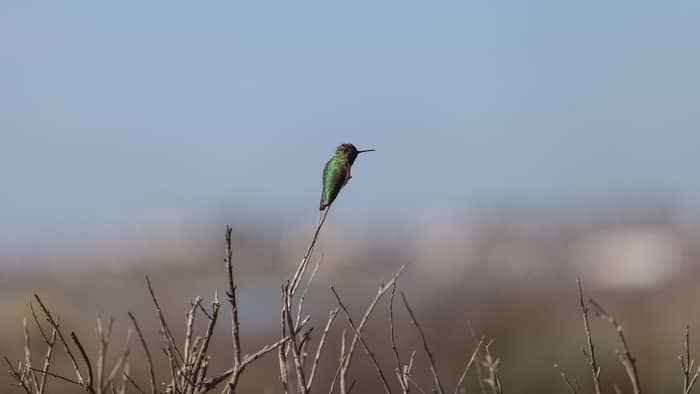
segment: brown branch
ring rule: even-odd
[[[498,374],[498,367],[500,360],[493,358],[490,352],[490,347],[493,343],[493,339],[485,346],[486,354],[483,363],[489,372],[489,376],[486,382],[491,388],[494,394],[503,394],[500,378]]]
[[[143,348],[147,358],[151,388],[152,393],[155,394],[157,393],[157,389],[153,364],[151,355],[141,330],[134,316],[131,312],[128,312],[128,316],[129,316],[140,339]],[[125,371],[124,374],[132,384],[135,384]]]
[[[678,358],[681,364],[683,376],[683,394],[689,394],[694,386],[700,373],[700,367],[696,369],[694,374],[690,376],[694,368],[695,360],[690,358],[690,331],[688,326],[685,327],[684,344],[684,354],[679,355]]]
[[[332,378],[331,383],[329,390],[329,394],[333,393],[335,386],[337,380],[343,365],[345,359],[346,353],[347,330],[345,327],[342,331],[340,341],[340,352],[338,360],[339,363]]]
[[[177,346],[175,340],[163,314],[162,309],[158,302],[151,283],[150,279],[148,275],[146,277],[147,287],[150,295],[155,307],[158,318],[161,324],[161,330],[167,347],[171,348],[177,358],[175,361],[180,363],[180,365],[184,364],[184,359]]]
[[[317,241],[321,230],[328,214],[330,210],[330,205],[322,214],[321,212],[318,224],[315,230],[306,252],[303,257],[292,278],[290,286],[290,296],[293,297],[304,275],[308,265],[308,261],[313,251],[315,245]]]
[[[286,346],[282,346],[278,348],[278,357],[280,372],[280,380],[283,388],[283,392],[287,394],[289,390],[289,384],[288,379],[289,371],[287,363],[286,352]],[[281,338],[287,338],[286,308],[286,304],[283,304],[283,308],[281,310],[281,316],[280,320],[281,328]],[[283,298],[287,296],[283,294]]]
[[[26,316],[23,321],[24,345],[24,352],[25,356],[24,367],[25,370],[22,376],[26,377],[29,382],[29,385],[33,387],[34,392],[38,392],[38,386],[36,374],[32,369],[32,365],[31,360],[32,356],[31,347],[31,342],[27,326]]]
[[[475,365],[477,380],[480,390],[480,394],[487,394],[487,389],[485,384],[485,380],[482,368],[481,362],[477,362]],[[478,343],[476,333],[471,323],[468,320],[467,324],[470,334],[474,344]],[[477,359],[481,360],[483,357],[482,353],[484,352],[480,348],[477,354]]]
[[[106,356],[114,320],[112,317],[105,332],[100,315],[98,314],[96,319],[97,321],[97,336],[99,344],[98,352],[97,371],[97,388],[100,393],[105,392],[109,384],[105,384],[104,378],[105,370]]]
[[[139,391],[139,393],[145,394],[145,391],[141,389],[138,385],[131,377],[128,373],[124,372],[123,375],[128,381],[128,382],[132,384],[137,391]]]
[[[303,306],[306,295],[309,289],[312,282],[315,277],[324,256],[320,256],[318,260],[312,271],[310,276],[301,294],[297,303],[298,304],[297,309],[295,324],[295,329],[298,327],[302,316]]]
[[[375,308],[378,302],[387,291],[392,288],[407,265],[403,264],[387,284],[381,284],[374,298],[370,303],[357,328],[357,332],[361,333],[369,318],[369,317]],[[341,392],[347,393],[346,387],[346,380],[350,365],[359,337],[356,332],[344,357],[340,371],[340,376],[339,374]]]
[[[600,394],[602,393],[600,385],[600,368],[597,363],[594,344],[592,338],[589,322],[588,313],[589,312],[584,300],[583,292],[580,280],[577,279],[578,291],[580,307],[581,308],[585,332],[587,341],[588,351],[581,347],[581,351],[586,359],[590,367],[596,394]]]
[[[615,318],[604,310],[600,304],[589,298],[589,303],[594,307],[594,311],[598,317],[609,322],[613,327],[617,333],[620,341],[623,347],[623,353],[616,351],[619,360],[625,369],[632,385],[633,391],[636,394],[641,394],[641,389],[638,372],[636,366],[636,361],[631,352],[628,345],[621,325],[617,322]]]
[[[206,354],[214,332],[214,328],[217,321],[220,307],[220,302],[216,291],[212,303],[212,315],[206,314],[209,318],[209,322],[206,329],[203,342],[195,358],[195,363],[192,374],[195,378],[198,385],[201,384],[206,372],[206,361],[204,355]],[[200,376],[200,371],[204,370],[204,372]]]
[[[68,356],[71,362],[77,377],[77,381],[82,385],[85,386],[85,383],[78,366],[77,361],[71,350],[60,329],[57,321],[53,317],[48,309],[37,294],[33,294],[35,298],[39,304],[46,318],[49,323],[58,333],[58,337],[63,345],[64,349]]]
[[[308,393],[305,376],[301,359],[299,345],[296,333],[293,333],[290,337],[290,346],[292,350],[292,354],[297,378],[298,391],[302,394]],[[287,327],[292,333],[294,330],[294,325],[291,314],[291,291],[288,284],[282,287],[282,300],[284,307],[284,316],[286,320]]]
[[[113,367],[107,379],[107,383],[112,382],[116,377],[119,371],[123,365],[126,366],[127,361],[130,354],[130,344],[132,332],[131,328],[128,328],[126,342],[124,351]]]
[[[241,368],[244,368],[250,364],[271,351],[276,349],[286,343],[290,340],[290,335],[272,344],[266,345],[255,353],[245,356],[241,364]],[[242,369],[236,372],[235,368],[230,368],[221,374],[206,381],[203,385],[206,390],[210,390],[231,376],[235,373],[241,374]]]
[[[427,343],[426,337],[422,328],[415,317],[415,316],[406,299],[405,295],[402,291],[400,294],[405,307],[407,310],[410,316],[412,324],[416,327],[420,334],[425,352],[427,356],[434,381],[439,394],[443,394],[444,390],[437,373],[432,353]]]
[[[571,394],[577,394],[577,391],[575,385],[574,386],[575,380],[574,381],[574,382],[570,381],[566,373],[562,370],[558,364],[554,364],[554,368],[558,371],[564,382],[567,386],[568,387]]]
[[[43,367],[41,372],[42,372],[38,393],[43,394],[45,390],[46,386],[46,377],[48,374],[51,362],[54,346],[56,342],[57,338],[57,330],[53,327],[50,342],[47,342],[47,350]]]
[[[469,358],[464,370],[463,371],[456,384],[454,394],[458,394],[460,388],[471,366],[479,353],[483,342],[485,338],[482,337],[473,351],[470,358]]]
[[[50,372],[32,368],[32,370],[33,370],[42,374],[57,378],[66,382],[74,384],[83,387],[84,385],[77,381],[60,375],[56,374]]]
[[[355,325],[349,312],[343,303],[340,297],[333,286],[329,286],[334,295],[341,309],[344,313],[350,326],[355,334],[355,338],[358,338],[363,348],[372,361],[374,367],[378,374],[386,392],[391,394],[391,390],[388,383],[374,354],[366,343],[356,325]],[[348,357],[351,355],[349,353]]]
[[[329,312],[329,316],[325,327],[318,344],[314,359],[312,363],[312,368],[308,380],[307,384],[307,388],[310,392],[316,374],[317,368],[320,358],[322,351],[324,347],[327,336],[334,321],[340,309],[338,306]]]
[[[240,327],[238,317],[238,310],[236,294],[236,287],[233,274],[232,259],[232,243],[231,239],[232,229],[228,224],[225,229],[225,236],[226,246],[224,259],[227,271],[228,285],[228,290],[226,294],[231,305],[232,317],[232,335],[233,345],[234,365],[240,365],[241,361],[240,334],[239,333]]]
[[[84,348],[82,344],[79,340],[75,332],[71,331],[71,337],[73,341],[78,348],[83,359],[87,366],[88,370],[88,378],[87,387],[86,387],[89,392],[94,392],[93,381],[93,372],[91,363]]]
[[[8,359],[6,355],[4,358],[6,362],[9,367],[8,373],[16,380],[18,385],[22,387],[27,393],[31,393],[30,389],[26,384],[20,372],[16,369],[14,367],[9,359]],[[20,366],[21,368],[21,364],[20,362]]]
[[[399,353],[396,345],[394,323],[394,319],[393,308],[396,289],[396,284],[395,281],[392,285],[391,289],[389,305],[389,317],[390,337],[390,341],[395,363],[396,363],[396,369],[395,371],[403,393],[409,393],[409,382],[405,379],[405,375],[401,373],[402,369],[402,366]]]

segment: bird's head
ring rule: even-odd
[[[346,157],[351,166],[354,162],[354,161],[359,153],[374,151],[374,149],[362,150],[358,150],[353,144],[346,143],[339,145],[336,149],[336,156]]]

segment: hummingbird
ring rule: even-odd
[[[322,187],[322,191],[320,203],[320,211],[324,210],[333,203],[341,189],[344,187],[351,178],[351,167],[359,153],[375,151],[375,149],[359,150],[352,144],[345,143],[338,146],[335,153],[326,164],[323,172]]]

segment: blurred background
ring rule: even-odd
[[[452,386],[473,345],[466,324],[493,338],[506,393],[568,392],[553,364],[557,363],[587,388],[590,379],[578,347],[584,344],[575,279],[623,323],[647,391],[666,392],[681,386],[677,357],[685,324],[700,329],[697,310],[700,245],[700,153],[699,3],[690,1],[666,2],[405,2],[198,4],[123,2],[111,4],[78,1],[49,3],[7,2],[0,5],[0,291],[0,352],[18,360],[22,353],[21,321],[33,293],[40,293],[65,323],[84,337],[89,351],[95,350],[94,317],[116,317],[115,338],[125,337],[128,310],[136,313],[155,344],[158,326],[145,291],[144,275],[149,273],[171,319],[182,323],[190,299],[200,294],[207,300],[224,288],[223,224],[233,225],[244,345],[248,351],[278,335],[279,286],[299,262],[317,219],[321,169],[340,142],[378,150],[357,159],[350,182],[334,205],[317,249],[324,259],[306,302],[318,326],[333,303],[327,284],[334,284],[358,315],[381,282],[391,277],[401,264],[410,263],[400,282],[432,342],[443,377]],[[605,383],[629,387],[612,351],[617,345],[610,326],[593,321]],[[243,392],[280,392],[275,358],[269,357],[241,381]],[[375,351],[390,364],[385,303],[369,325]],[[360,392],[372,392],[379,386],[363,354],[357,353],[355,374]],[[223,314],[214,365],[224,369],[230,362],[228,320]],[[421,346],[402,309],[399,347],[406,353]],[[335,369],[334,352],[324,363],[322,379],[328,380]],[[425,362],[420,356],[417,380],[429,384]],[[0,381],[4,392],[10,378],[2,373]]]

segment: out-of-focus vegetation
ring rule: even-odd
[[[603,303],[624,327],[646,392],[681,391],[682,377],[679,361],[685,324],[700,331],[696,302],[700,297],[697,277],[700,273],[700,220],[659,207],[647,210],[610,210],[591,215],[543,219],[540,215],[501,215],[477,220],[444,217],[407,223],[342,223],[329,219],[315,254],[323,258],[315,280],[307,296],[306,307],[316,328],[314,340],[318,339],[329,309],[336,305],[328,284],[339,290],[352,313],[359,318],[379,285],[405,263],[409,263],[397,286],[406,293],[432,347],[441,377],[451,390],[475,344],[468,331],[468,321],[478,334],[495,339],[490,350],[500,360],[499,370],[506,393],[568,392],[553,364],[557,364],[587,392],[591,389],[590,372],[579,347],[586,345],[575,279],[580,277],[588,295]],[[60,254],[41,248],[0,251],[2,274],[0,281],[0,351],[14,361],[23,358],[22,317],[29,317],[28,301],[37,292],[67,328],[79,333],[89,353],[96,353],[95,318],[98,312],[104,318],[115,317],[111,360],[116,359],[130,323],[126,311],[135,313],[152,348],[160,375],[168,372],[160,349],[159,328],[143,279],[150,275],[175,336],[182,339],[185,313],[192,298],[202,296],[207,305],[216,289],[223,296],[226,286],[221,225],[201,223],[146,231],[134,230],[133,235],[65,247]],[[239,307],[244,353],[279,337],[279,288],[297,265],[314,224],[269,230],[264,226],[243,224],[233,226],[234,263],[238,274]],[[612,327],[592,316],[591,322],[605,393],[616,383],[625,392],[631,392],[626,375],[612,350],[620,347]],[[404,357],[417,350],[415,379],[428,388],[431,380],[419,339],[404,310],[396,304],[397,344]],[[268,355],[246,373],[239,386],[241,392],[281,392],[276,355]],[[387,317],[387,298],[372,317],[364,334],[381,363],[393,366]],[[365,354],[357,350],[351,375],[357,380],[356,392],[382,392],[373,368]],[[346,326],[343,315],[330,334],[327,352],[322,359],[318,386],[326,388],[336,368],[340,329]],[[212,368],[225,369],[231,362],[231,338],[226,324],[219,324],[212,348]],[[76,388],[53,380],[49,392],[75,392]],[[134,377],[147,388],[147,370],[134,370]],[[59,372],[71,370],[62,354],[56,357]],[[32,342],[42,356],[40,334],[32,330]],[[474,369],[466,379],[473,392],[477,392]],[[7,388],[12,380],[3,373],[0,385]],[[230,320],[228,308],[222,308],[221,322]],[[136,360],[143,356],[138,346],[133,346]],[[399,386],[392,374],[391,383]]]

